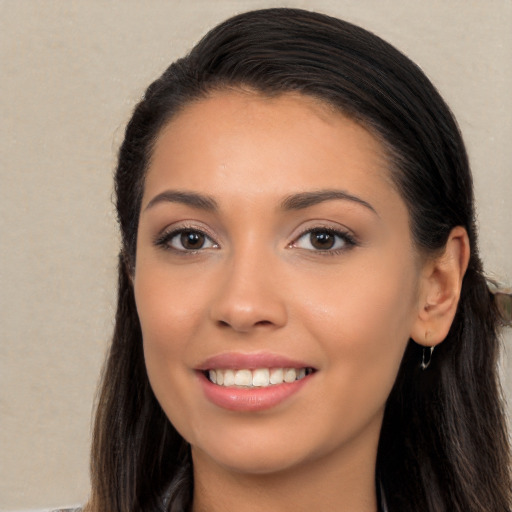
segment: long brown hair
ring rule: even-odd
[[[471,255],[455,319],[446,340],[439,346],[427,372],[420,369],[422,349],[410,340],[386,408],[378,451],[376,479],[384,490],[390,511],[469,512],[508,512],[511,506],[509,449],[497,375],[498,339],[498,316],[484,278],[478,253],[471,174],[465,148],[455,120],[437,91],[417,66],[392,46],[360,27],[320,14],[294,9],[269,9],[241,14],[222,23],[205,36],[186,57],[173,63],[147,90],[127,126],[115,177],[118,216],[122,237],[119,267],[118,305],[114,335],[101,383],[92,450],[92,494],[89,508],[95,511],[184,511],[190,509],[193,487],[189,448],[162,411],[151,390],[144,364],[141,332],[130,278],[136,263],[136,235],[145,175],[156,137],[173,116],[191,102],[219,88],[244,86],[270,96],[294,91],[323,100],[364,125],[383,142],[393,161],[391,177],[408,207],[414,240],[419,251],[429,254],[443,247],[453,226],[464,226],[470,239]]]

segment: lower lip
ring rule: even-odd
[[[286,383],[264,387],[242,388],[221,386],[214,384],[201,372],[199,372],[200,381],[205,395],[208,400],[217,406],[228,410],[242,412],[252,412],[264,410],[275,407],[290,398],[302,389],[310,380],[313,374],[307,376],[291,383]]]

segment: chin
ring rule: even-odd
[[[208,458],[216,465],[232,473],[236,473],[248,475],[272,475],[285,472],[293,468],[300,466],[303,460],[295,454],[285,453],[278,453],[274,450],[257,449],[240,453],[236,449],[232,449],[229,453],[223,452],[222,454],[212,453],[206,453],[192,447],[192,455],[194,462],[197,457],[202,458]]]

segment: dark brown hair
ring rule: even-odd
[[[115,181],[122,242],[119,264],[119,291],[115,330],[102,381],[96,418],[91,461],[93,490],[89,507],[95,511],[185,511],[190,507],[193,488],[189,447],[166,417],[152,393],[144,364],[141,333],[130,276],[135,264],[137,227],[146,171],[156,137],[164,125],[191,102],[225,87],[246,87],[268,96],[296,92],[322,100],[363,125],[380,139],[391,156],[391,178],[408,207],[414,239],[418,250],[429,255],[443,247],[453,226],[464,226],[471,243],[471,254],[455,319],[446,340],[439,346],[427,372],[420,369],[422,349],[410,340],[394,387],[387,403],[378,452],[376,480],[383,486],[390,512],[509,512],[511,505],[509,450],[497,376],[498,318],[482,270],[477,248],[471,175],[464,145],[455,120],[440,95],[418,67],[395,48],[364,29],[321,14],[294,9],[268,9],[241,14],[222,23],[206,35],[186,57],[173,63],[147,90],[129,122],[120,151]]]

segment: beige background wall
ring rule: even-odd
[[[88,492],[88,455],[91,409],[99,370],[112,327],[117,237],[111,200],[111,175],[123,127],[145,86],[175,58],[183,54],[210,27],[230,15],[253,8],[282,5],[323,11],[363,25],[389,40],[415,59],[436,83],[459,119],[473,164],[481,230],[482,251],[488,269],[512,285],[512,246],[510,202],[512,191],[512,1],[508,0],[330,0],[263,1],[251,0],[122,0],[0,0],[1,119],[0,124],[1,167],[0,209],[1,213],[0,472],[0,510],[29,510],[84,502]],[[504,377],[508,393],[512,395],[512,358],[509,354]],[[511,333],[507,333],[507,344],[512,347]]]

